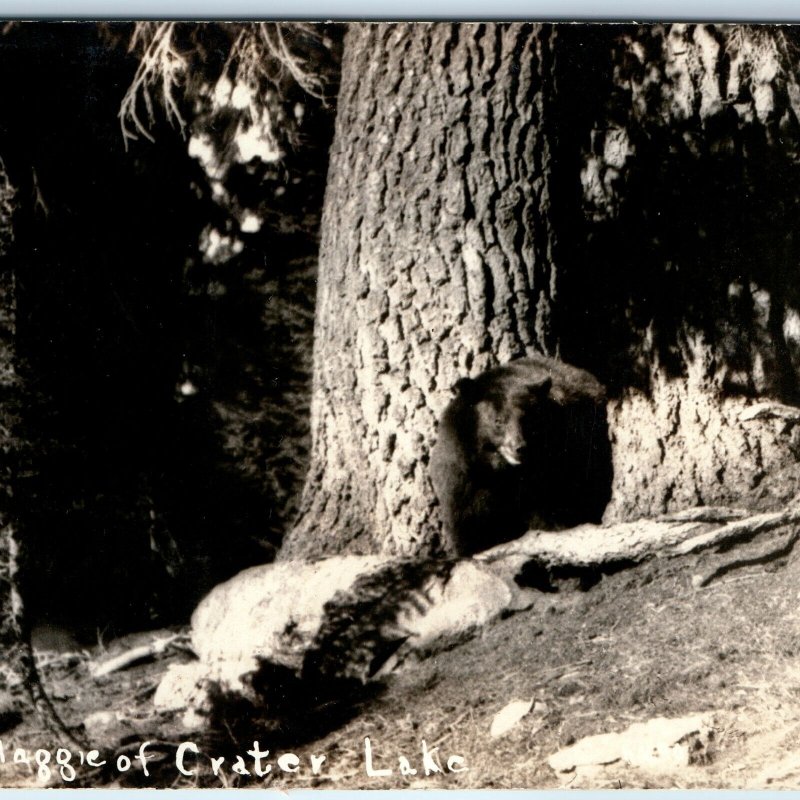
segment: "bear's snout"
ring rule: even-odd
[[[508,434],[498,448],[499,454],[510,464],[516,466],[521,464],[524,457],[527,445],[525,440],[520,431],[518,434]]]

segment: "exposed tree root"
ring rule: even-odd
[[[729,552],[761,536],[770,535],[767,544],[753,552],[709,569],[700,579],[699,585],[704,585],[737,567],[767,562],[788,554],[800,536],[800,504],[796,499],[782,511],[750,515],[744,510],[718,507],[697,508],[651,520],[644,520],[607,526],[583,525],[567,531],[531,531],[519,539],[490,549],[475,557],[504,578],[511,581],[521,575],[523,568],[539,567],[548,571],[568,569],[606,571],[617,571],[620,565],[633,566],[648,560],[712,551],[719,553]]]

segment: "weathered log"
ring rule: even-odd
[[[606,526],[584,525],[565,531],[531,531],[519,539],[494,547],[475,557],[506,580],[513,581],[523,569],[534,565],[550,570],[559,568],[598,569],[638,564],[650,559],[672,557],[713,549],[724,552],[764,534],[789,535],[786,529],[800,523],[800,505],[796,499],[782,511],[750,515],[740,509],[713,507],[696,508],[650,520],[646,519]]]

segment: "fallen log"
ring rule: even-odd
[[[710,550],[725,552],[765,534],[783,535],[791,539],[790,530],[800,523],[800,503],[796,500],[781,511],[748,515],[745,510],[719,507],[695,508],[654,519],[645,519],[608,526],[586,524],[566,531],[531,531],[520,538],[494,547],[474,557],[506,581],[514,581],[527,568],[533,565],[549,570],[564,568],[600,570],[621,565],[635,565],[651,559],[673,557]]]

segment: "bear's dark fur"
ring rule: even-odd
[[[590,373],[544,356],[533,356],[490,370],[473,379],[462,379],[455,385],[456,395],[440,418],[437,441],[431,453],[431,478],[443,512],[447,550],[459,555],[471,555],[495,544],[516,538],[531,528],[565,528],[584,522],[599,522],[611,494],[611,460],[603,387]]]

